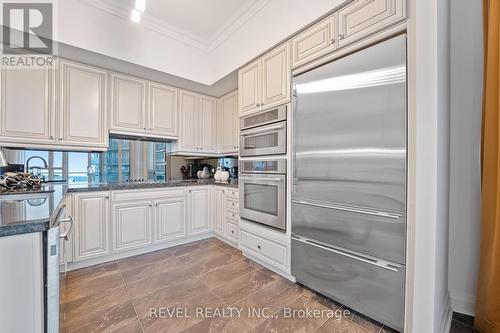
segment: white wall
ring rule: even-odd
[[[241,66],[289,36],[295,33],[328,12],[339,6],[349,0],[316,0],[312,1],[294,0],[272,0],[262,10],[258,12],[237,31],[229,38],[211,52],[211,61],[213,65],[213,77],[220,78],[226,75],[235,69]]]
[[[55,0],[58,4],[57,26],[57,40],[64,43],[181,77],[201,83],[211,85],[266,50],[341,4],[350,0],[317,0],[313,1],[291,0],[272,0],[250,18],[228,38],[220,43],[215,49],[204,50],[144,27],[143,25],[133,23],[125,19],[76,0]]]
[[[410,251],[413,246],[413,257],[410,253],[408,272],[413,275],[407,295],[410,299],[412,321],[407,324],[408,331],[415,333],[427,332],[431,333],[448,331],[451,320],[448,291],[448,230],[449,176],[449,19],[449,0],[412,0],[410,8],[410,97],[410,125],[409,176],[410,182],[409,205],[410,229],[414,229],[413,239],[409,239]]]
[[[130,21],[119,17],[76,0],[57,0],[58,5],[57,24],[57,40],[61,42],[161,71],[205,84],[211,84],[218,80],[213,78],[208,53],[198,48],[191,46]]]
[[[458,0],[453,0],[451,4],[451,131],[450,207],[449,286],[453,311],[474,315],[474,310],[479,259],[481,194],[480,189],[480,157],[483,81],[483,28],[482,1]]]

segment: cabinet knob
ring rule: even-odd
[[[257,103],[256,106],[259,107],[260,107],[260,103]]]
[[[234,230],[232,230],[231,233],[234,234]]]
[[[339,40],[340,40],[344,39],[344,35],[342,34],[338,34],[338,36]]]
[[[335,42],[335,38],[331,38],[330,43],[330,44],[334,44]]]
[[[261,249],[261,245],[258,245],[257,247],[260,251]]]
[[[50,139],[53,140],[56,138],[54,136],[50,136]]]

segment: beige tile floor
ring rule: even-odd
[[[237,333],[252,332],[355,333],[394,332],[380,324],[350,311],[342,313],[346,308],[285,279],[244,257],[240,251],[214,238],[69,272],[65,277],[61,274],[61,332],[190,332],[194,333],[215,332],[233,332]],[[304,318],[305,310],[313,311],[308,318]]]

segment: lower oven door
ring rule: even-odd
[[[285,184],[286,176],[281,174],[240,174],[239,182],[241,186],[239,191],[240,195],[240,214],[241,218],[270,226],[282,230],[286,230],[285,209],[285,200],[286,186]]]

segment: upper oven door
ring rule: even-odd
[[[240,184],[240,216],[244,219],[260,223],[283,230],[286,230],[285,223],[285,175],[277,174],[240,174],[239,182]]]
[[[240,156],[243,157],[270,155],[277,155],[286,154],[286,121],[282,121],[282,122],[254,128],[241,131],[240,138]]]

